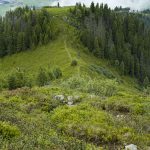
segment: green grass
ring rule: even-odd
[[[0,122],[1,126],[0,133],[3,132],[0,136],[0,149],[4,150],[11,149],[15,150],[20,149],[30,150],[39,149],[47,150],[51,149],[58,150],[70,150],[70,148],[73,150],[81,149],[86,150],[102,150],[111,150],[112,147],[124,149],[124,145],[130,144],[132,143],[137,145],[138,149],[147,150],[150,143],[149,129],[150,97],[149,95],[139,90],[138,83],[132,78],[120,76],[116,69],[109,65],[108,61],[95,58],[86,48],[81,45],[76,36],[76,31],[74,27],[68,25],[64,18],[67,14],[70,7],[66,7],[62,8],[46,8],[49,12],[53,14],[55,19],[56,27],[60,29],[59,35],[55,40],[48,44],[43,46],[37,46],[37,48],[9,56],[0,59],[0,79],[6,79],[11,72],[17,68],[24,68],[34,81],[40,67],[45,67],[49,66],[51,68],[57,66],[61,69],[63,74],[62,78],[54,81],[49,85],[41,87],[35,86],[31,88],[22,88],[10,91],[5,89],[0,92]],[[74,106],[68,106],[68,96],[77,97],[79,98],[74,101]],[[53,98],[57,95],[64,95],[64,101],[60,101]],[[72,60],[77,60],[77,66],[71,66]],[[4,135],[8,137],[13,136],[8,140]],[[110,79],[110,75],[115,76]]]
[[[67,15],[68,11],[75,6],[67,6],[65,7],[56,8],[58,7],[48,8],[45,9],[47,10],[51,13],[57,17],[59,16],[60,17]]]

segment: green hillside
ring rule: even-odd
[[[64,8],[45,8],[49,13],[53,15],[53,20],[59,31],[58,37],[49,43],[45,45],[22,52],[0,58],[0,85],[1,89],[0,96],[0,149],[5,150],[11,149],[16,150],[20,149],[29,150],[41,149],[46,150],[108,150],[125,149],[125,145],[133,144],[137,145],[138,149],[145,150],[150,149],[150,131],[149,127],[150,113],[150,93],[148,87],[147,89],[141,88],[136,79],[125,76],[121,76],[117,69],[110,64],[107,60],[97,58],[93,55],[83,46],[78,38],[78,33],[77,29],[69,24],[67,18],[70,8],[69,6]],[[8,78],[17,70],[24,70],[24,71],[31,82],[31,87],[23,87],[12,90],[8,90]],[[45,69],[48,74],[57,67],[62,71],[62,77],[52,79],[45,86],[37,86],[37,80],[40,68]]]

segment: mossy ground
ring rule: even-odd
[[[52,67],[57,66],[61,68],[63,74],[62,78],[54,81],[50,85],[43,87],[22,88],[11,91],[2,90],[0,94],[0,119],[3,125],[4,125],[8,128],[0,127],[0,140],[0,149],[11,149],[15,150],[20,149],[29,150],[40,149],[49,150],[47,149],[66,150],[76,150],[85,149],[89,150],[93,149],[124,149],[124,146],[132,143],[137,145],[138,149],[147,150],[150,145],[150,131],[149,127],[150,113],[150,96],[139,90],[139,87],[135,80],[128,77],[122,77],[107,61],[96,59],[93,55],[88,53],[87,49],[78,42],[76,35],[76,30],[66,22],[66,17],[69,7],[63,8],[46,8],[54,17],[56,25],[60,30],[59,37],[52,42],[44,46],[39,46],[35,49],[30,50],[0,59],[0,78],[2,79],[6,78],[17,67],[25,69],[34,81],[40,66],[43,67],[47,66]],[[67,103],[54,99],[55,95],[64,95],[66,100],[68,96],[78,96],[79,100],[75,101],[73,106],[68,106]],[[77,60],[77,66],[70,66],[73,60]],[[4,133],[8,133],[5,138]],[[10,136],[14,134],[14,138]],[[91,66],[93,67],[91,71]]]

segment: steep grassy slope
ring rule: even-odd
[[[17,67],[25,69],[34,81],[40,66],[50,66],[50,68],[57,66],[61,68],[63,75],[61,79],[56,80],[49,85],[43,87],[23,88],[11,91],[3,90],[0,94],[0,149],[4,150],[9,149],[15,150],[20,149],[29,150],[40,149],[49,150],[47,149],[64,150],[78,150],[85,149],[89,150],[93,149],[124,149],[124,146],[132,143],[137,145],[139,149],[146,150],[150,147],[149,125],[150,97],[148,94],[137,89],[138,86],[134,80],[126,77],[122,77],[116,72],[115,68],[112,68],[107,61],[98,59],[91,55],[80,43],[77,39],[76,34],[77,31],[66,22],[66,15],[69,8],[46,8],[53,14],[58,26],[60,29],[60,35],[55,41],[44,46],[40,46],[36,49],[6,57],[0,60],[0,69],[1,73],[0,78],[7,78],[11,71]],[[77,66],[71,66],[72,60],[77,60]]]

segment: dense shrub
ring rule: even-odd
[[[2,136],[4,138],[9,139],[20,135],[20,133],[19,129],[15,126],[10,125],[9,123],[0,121],[0,136]]]
[[[37,82],[38,86],[43,86],[47,84],[48,84],[48,77],[47,72],[45,68],[40,68],[37,76]]]
[[[95,79],[91,79],[91,78],[87,76],[88,77],[72,77],[70,78],[66,81],[62,83],[63,86],[68,87],[72,89],[74,89],[79,90],[83,92],[87,92],[93,94],[101,96],[110,96],[114,95],[117,91],[117,82],[114,80],[107,80]]]
[[[143,82],[143,86],[146,88],[149,86],[150,82],[149,83],[149,78],[147,77],[146,76]]]
[[[51,119],[55,126],[58,132],[64,133],[68,135],[73,136],[79,139],[81,139],[87,142],[92,142],[95,144],[113,143],[117,143],[120,141],[119,128],[118,131],[114,128],[113,125],[108,124],[108,122],[112,123],[111,119],[107,114],[101,111],[98,111],[89,105],[87,104],[82,104],[82,105],[74,107],[69,108],[67,107],[63,107],[57,108],[55,109]]]
[[[72,66],[77,66],[78,64],[77,60],[72,60],[71,65]]]
[[[39,107],[39,109],[40,107],[42,111],[49,112],[53,111],[53,110],[59,106],[64,105],[64,103],[60,101],[54,100],[49,100],[47,101],[39,101],[38,105]]]
[[[8,76],[8,86],[9,90],[13,90],[14,89],[23,87],[28,86],[30,87],[31,86],[31,82],[26,74],[24,70],[18,69],[16,69],[13,73]]]
[[[56,79],[57,79],[61,77],[62,77],[62,72],[60,68],[57,67],[52,70],[55,80]]]
[[[50,84],[50,80],[51,81],[55,79],[60,79],[58,78],[62,77],[62,70],[61,72],[60,68],[56,67],[57,68],[53,68],[51,71],[49,68],[40,68],[38,73],[37,76],[37,82],[38,86],[42,86]]]
[[[103,100],[96,102],[92,102],[92,106],[96,107],[96,108],[111,112],[119,114],[124,114],[128,115],[126,114],[138,115],[142,115],[146,113],[146,110],[149,110],[149,106],[145,103],[147,100],[143,101],[141,97],[132,95],[132,97],[128,96],[124,97],[119,97],[118,95],[114,95],[116,96],[110,97],[104,101]]]
[[[53,72],[51,71],[52,70],[48,71],[48,79],[51,81],[55,79]]]
[[[85,78],[79,77],[74,77],[76,76],[69,78],[68,80],[63,82],[62,85],[71,89],[83,90],[81,89],[86,86],[86,82]]]
[[[1,78],[0,79],[0,90],[4,89],[2,88],[7,88],[8,86],[8,84],[7,79]]]
[[[146,87],[148,88],[144,88],[144,90],[143,90],[145,94],[146,95],[150,95],[150,87]]]

